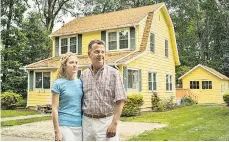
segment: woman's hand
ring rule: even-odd
[[[59,132],[55,132],[55,141],[62,141],[63,139],[63,137],[61,133]]]

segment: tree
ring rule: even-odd
[[[39,12],[39,16],[41,21],[42,19],[43,23],[47,29],[48,32],[51,33],[55,22],[57,19],[57,21],[63,19],[60,17],[67,13],[71,13],[73,17],[74,16],[77,16],[78,14],[77,8],[79,4],[77,1],[78,0],[32,0],[34,1],[37,8]]]
[[[2,74],[3,72],[2,81],[2,90],[3,92],[7,90],[13,90],[18,93],[26,92],[25,91],[25,86],[26,88],[24,73],[18,68],[22,66],[22,65],[20,61],[18,61],[19,58],[18,53],[21,49],[21,45],[23,45],[25,39],[23,35],[20,31],[18,27],[22,24],[23,17],[23,13],[26,11],[27,7],[27,1],[19,0],[2,0],[1,7],[1,23],[2,31],[1,29],[2,41],[3,47],[1,55],[2,55],[1,62],[2,60]]]
[[[226,49],[228,48],[228,31],[229,27],[228,25],[229,21],[224,19],[229,19],[228,13],[228,8],[226,11],[226,4],[228,7],[228,3],[224,0],[220,2],[220,6],[213,0],[209,1],[197,0],[191,1],[193,0],[179,0],[175,1],[169,0],[165,0],[166,4],[168,5],[171,17],[174,24],[178,49],[181,63],[181,66],[187,66],[192,68],[193,67],[200,63],[216,69],[217,70],[223,73],[225,72],[222,67],[223,63],[224,63],[223,59],[225,53],[227,53]],[[180,68],[177,68],[178,73]]]
[[[28,18],[25,20],[23,15],[28,5],[22,1],[3,1],[3,6],[1,10],[3,11],[2,16],[2,21],[1,25],[4,29],[0,32],[3,36],[2,43],[5,48],[3,48],[1,53],[2,55],[1,62],[2,60],[2,71],[3,75],[2,80],[2,93],[8,90],[12,90],[13,92],[21,94],[25,97],[27,88],[27,76],[25,72],[21,68],[27,64],[49,57],[50,40],[46,31],[46,29],[40,21],[36,14],[32,13],[28,13]]]

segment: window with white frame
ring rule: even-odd
[[[119,49],[124,49],[128,48],[128,31],[126,30],[122,30],[124,31],[119,31]]]
[[[61,54],[63,54],[67,52],[68,50],[68,38],[64,38],[62,39],[61,40]]]
[[[172,91],[172,75],[168,75],[167,73],[166,78],[166,91]]]
[[[155,51],[155,35],[152,33],[150,33],[150,51],[154,53]]]
[[[151,91],[157,91],[157,73],[153,72],[155,73],[149,72],[148,75],[148,89]]]
[[[60,38],[60,54],[64,54],[68,52],[77,53],[78,53],[78,47],[77,40],[77,36],[72,37]]]
[[[136,69],[128,69],[128,89],[138,89],[138,79],[139,81],[138,76],[138,70]]]
[[[202,89],[212,89],[212,81],[202,81]]]
[[[199,89],[199,81],[190,81],[190,89]]]
[[[109,32],[108,33],[108,51],[118,50],[122,50],[129,49],[129,41],[130,43],[129,34],[129,30],[119,30],[121,31]]]
[[[108,45],[108,50],[117,50],[117,33],[115,32],[111,32],[109,33],[108,34],[108,44],[109,46]]]
[[[40,89],[50,89],[50,72],[35,72],[35,88]]]

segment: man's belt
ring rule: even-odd
[[[103,118],[108,117],[113,115],[113,113],[103,114],[101,114],[97,115],[84,113],[83,115],[91,118]]]

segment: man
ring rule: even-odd
[[[125,91],[121,77],[119,71],[111,67],[104,64],[105,56],[105,51],[104,42],[100,40],[92,40],[88,46],[88,54],[90,58],[92,63],[89,68],[83,71],[81,78],[83,82],[83,90],[84,94],[83,103],[83,134],[83,141],[118,141],[119,139],[117,129],[118,122],[124,105],[124,101],[126,100],[126,96]]]

